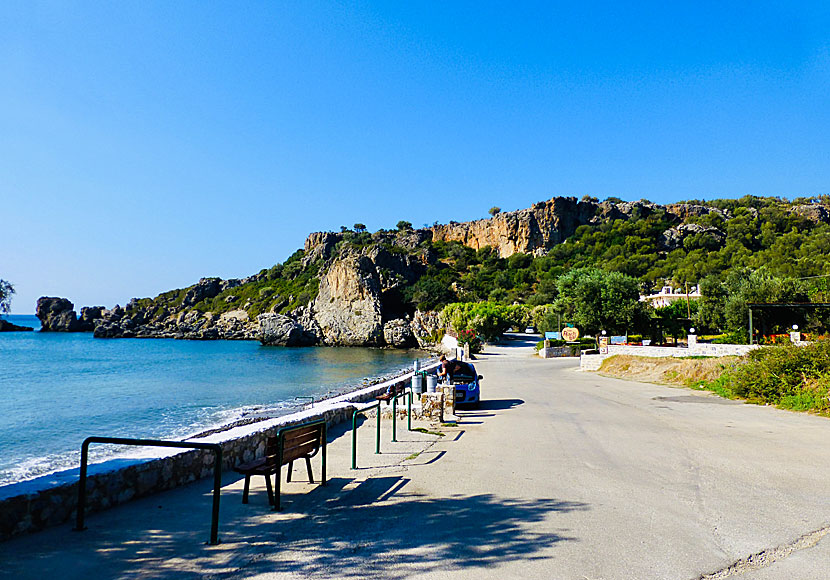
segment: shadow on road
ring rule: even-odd
[[[529,499],[505,497],[489,494],[425,497],[407,489],[410,479],[398,476],[372,478],[355,484],[352,478],[331,478],[329,485],[284,496],[284,511],[275,515],[262,500],[223,516],[220,527],[221,545],[204,546],[205,532],[183,529],[174,514],[160,512],[153,528],[109,530],[100,528],[68,537],[70,557],[74,551],[79,568],[87,568],[92,578],[96,569],[107,577],[135,576],[180,579],[202,577],[242,578],[261,573],[288,573],[303,577],[364,578],[368,577],[399,578],[451,569],[475,570],[509,561],[532,560],[550,555],[546,551],[562,542],[579,541],[551,519],[557,514],[590,509],[588,504],[549,498]],[[45,554],[29,553],[28,564],[40,558],[53,559]],[[210,493],[202,493],[205,506],[189,506],[201,510],[209,507]],[[238,494],[228,494],[224,501],[239,502]]]
[[[511,409],[524,403],[525,401],[521,399],[485,399],[480,402],[479,410],[490,410],[490,411]]]

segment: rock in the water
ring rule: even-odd
[[[416,343],[410,324],[409,320],[405,319],[395,319],[384,324],[383,331],[385,341],[390,346],[398,348],[404,348],[412,346]]]
[[[314,302],[313,308],[316,320],[320,327],[326,344],[342,346],[363,346],[382,345],[383,335],[379,277],[372,260],[364,256],[348,257],[335,261],[321,279],[318,295]]]
[[[83,330],[82,326],[78,320],[73,303],[66,298],[54,297],[42,297],[37,300],[36,315],[40,319],[42,326],[41,331],[46,332],[52,331],[61,332],[77,332]]]
[[[23,331],[32,331],[34,328],[14,324],[6,320],[0,319],[0,332]]]
[[[79,319],[80,328],[84,331],[95,331],[95,321],[103,318],[106,308],[102,306],[95,306],[91,307],[82,307]]]
[[[260,341],[263,345],[276,346],[306,346],[314,344],[314,337],[306,332],[303,327],[290,317],[285,315],[270,313],[261,314],[257,317],[260,327]]]

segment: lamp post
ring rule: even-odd
[[[801,339],[799,328],[797,324],[793,324],[795,325],[792,325],[792,330],[790,333],[790,339],[793,344],[794,344],[798,343]]]

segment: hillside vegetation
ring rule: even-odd
[[[589,332],[601,329],[650,335],[659,319],[663,331],[685,333],[684,325],[694,324],[706,332],[730,332],[735,340],[746,339],[747,302],[830,302],[826,276],[830,275],[830,199],[826,197],[792,200],[749,196],[736,200],[690,201],[663,207],[646,201],[626,202],[612,198],[601,203],[592,198],[569,202],[584,216],[567,227],[560,225],[562,241],[547,248],[524,244],[533,251],[503,255],[490,245],[475,249],[460,241],[433,241],[434,228],[414,229],[408,222],[400,221],[396,229],[368,233],[362,223],[335,233],[313,234],[325,240],[325,249],[310,241],[288,259],[244,280],[220,280],[205,292],[206,283],[133,302],[165,317],[171,312],[188,311],[220,313],[244,309],[252,319],[264,312],[291,314],[312,302],[317,295],[320,278],[332,262],[346,255],[370,255],[375,259],[384,295],[385,318],[444,308],[451,303],[487,302],[496,305],[525,305],[521,320],[553,327],[553,320],[575,322]],[[680,287],[699,286],[704,296],[699,302],[654,312],[637,305],[637,294],[653,291],[667,283]],[[768,315],[759,323],[770,334],[797,322],[806,330],[825,331],[829,313],[820,312],[788,312],[778,318]],[[530,210],[493,214],[493,223],[509,224],[513,213],[521,217]],[[379,252],[396,262],[387,268],[377,256]],[[490,219],[472,223],[481,231]],[[681,322],[691,312],[691,321]]]

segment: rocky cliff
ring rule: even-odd
[[[531,208],[498,214],[491,218],[462,223],[451,222],[447,225],[437,225],[430,228],[433,241],[457,241],[478,250],[486,246],[496,249],[501,257],[508,257],[517,252],[537,254],[543,253],[573,234],[578,226],[589,223],[596,215],[598,204],[591,202],[580,202],[572,197],[558,197],[545,202],[537,203]]]
[[[518,253],[543,255],[570,237],[582,226],[598,229],[619,228],[619,222],[646,220],[656,252],[663,255],[689,247],[717,251],[726,244],[730,211],[700,202],[680,203],[663,206],[645,200],[626,202],[588,198],[557,197],[521,210],[496,214],[494,218],[415,229],[400,226],[399,230],[318,232],[309,235],[303,248],[285,262],[244,279],[204,278],[188,288],[166,292],[153,299],[132,300],[123,308],[86,307],[78,317],[67,299],[45,297],[38,301],[38,313],[45,331],[93,331],[96,337],[157,337],[199,339],[259,339],[264,344],[291,346],[308,345],[360,345],[405,347],[429,342],[441,330],[437,316],[415,310],[416,304],[426,310],[456,299],[487,299],[492,289],[477,295],[476,274],[488,254],[463,252],[456,245],[435,242],[457,242],[477,250],[490,246],[504,259]],[[826,224],[830,219],[830,209],[818,202],[791,204],[754,198],[741,206],[719,205],[735,208],[737,224],[759,219],[759,213],[774,204],[801,224]],[[536,291],[531,271],[524,284],[523,300]],[[502,285],[496,289],[506,296],[511,287]],[[439,300],[425,301],[417,296],[440,296]]]

